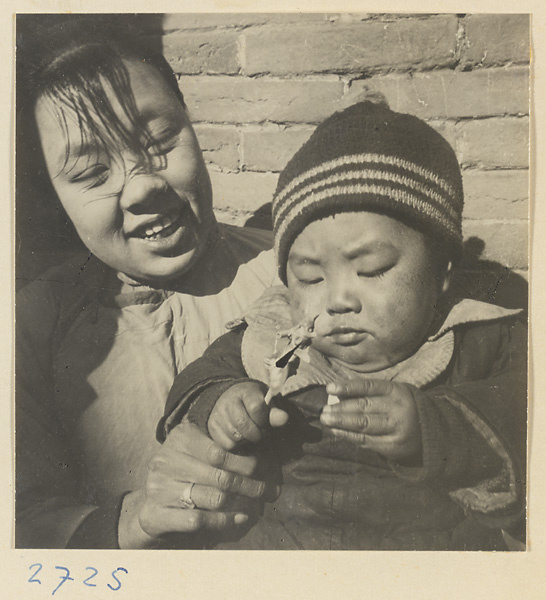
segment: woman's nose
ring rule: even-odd
[[[168,187],[167,182],[156,173],[143,171],[131,175],[126,182],[121,195],[120,204],[123,209],[136,214],[148,211],[166,191]]]
[[[342,314],[351,312],[355,313],[359,313],[363,307],[355,285],[349,278],[337,278],[328,289],[327,305],[326,307],[327,313],[331,315],[336,314]]]

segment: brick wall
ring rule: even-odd
[[[120,27],[135,24],[158,50],[162,49],[178,75],[212,177],[217,217],[223,222],[270,226],[266,210],[257,220],[254,212],[271,201],[279,172],[320,121],[335,111],[355,102],[366,89],[382,92],[395,110],[416,114],[438,129],[455,148],[463,170],[466,198],[464,229],[466,240],[463,282],[466,293],[506,305],[526,306],[528,198],[529,54],[529,21],[526,15],[486,15],[286,14],[170,14],[108,15],[108,19],[118,19]],[[28,175],[34,168],[18,141],[17,208],[17,260],[19,285],[37,276],[50,265],[63,260],[79,243],[54,199],[44,199],[44,189],[34,189]],[[31,36],[35,26],[72,18],[68,15],[31,15],[18,20],[18,32],[25,24]]]
[[[418,115],[440,131],[453,145],[463,170],[466,199],[464,218],[466,269],[485,298],[519,306],[525,304],[524,281],[527,271],[529,104],[529,21],[527,15],[409,15],[349,14],[195,15],[171,14],[163,16],[160,38],[166,56],[175,69],[211,173],[218,219],[231,223],[244,224],[256,210],[270,201],[279,172],[320,121],[336,110],[355,102],[365,89],[382,91],[393,109]]]

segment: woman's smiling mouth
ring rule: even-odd
[[[167,215],[160,215],[146,221],[146,222],[138,225],[128,232],[128,236],[150,242],[162,240],[170,236],[178,227],[181,223],[181,212],[175,213],[171,212]]]
[[[177,223],[178,219],[174,219],[169,217],[162,217],[160,220],[153,224],[147,226],[143,233],[139,236],[147,240],[153,240],[161,237],[165,237],[172,233],[173,227]]]

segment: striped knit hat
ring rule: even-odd
[[[286,283],[286,265],[290,248],[296,238],[309,223],[336,213],[367,210],[387,214],[440,239],[447,247],[451,258],[458,259],[462,249],[462,220],[463,198],[462,180],[458,162],[454,152],[446,140],[428,125],[416,117],[391,111],[385,103],[361,102],[333,115],[319,125],[310,138],[293,157],[280,175],[272,206],[275,245],[280,277]]]

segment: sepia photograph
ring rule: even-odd
[[[495,13],[246,13],[16,14],[15,359],[15,549],[89,549],[443,551],[524,552],[527,548],[528,317],[530,157],[530,15]]]

